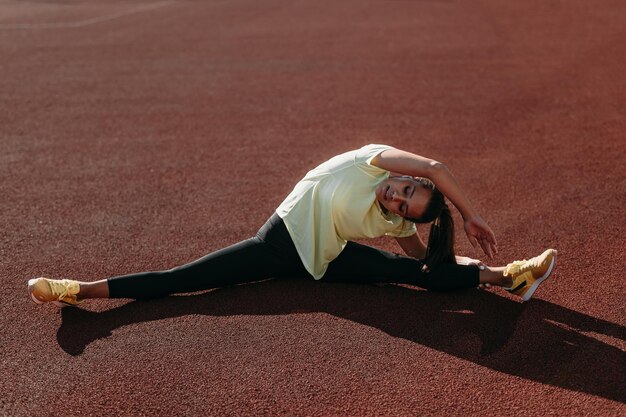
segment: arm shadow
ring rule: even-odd
[[[302,279],[279,279],[222,288],[198,294],[133,301],[120,307],[99,313],[77,308],[62,308],[62,323],[56,336],[60,347],[70,355],[80,355],[91,342],[110,336],[113,330],[130,324],[197,314],[214,316],[251,315],[280,315],[322,312],[378,329],[390,335],[414,342],[504,373],[551,385],[595,395],[626,403],[626,390],[624,381],[626,328],[617,324],[602,320],[538,299],[522,304],[486,291],[469,291],[444,294],[432,293],[405,286],[391,285],[382,286],[316,282]]]

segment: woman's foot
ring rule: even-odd
[[[52,302],[57,305],[62,306],[69,305],[74,306],[80,303],[77,298],[77,295],[80,290],[80,286],[78,281],[69,280],[65,279],[61,280],[55,280],[42,277],[28,280],[28,289],[32,299],[35,303],[40,304],[48,302]]]
[[[513,280],[510,287],[505,289],[511,293],[520,296],[524,302],[530,299],[540,284],[549,277],[555,265],[557,252],[555,249],[548,249],[540,255],[528,260],[516,261],[507,265],[503,273],[504,277],[509,277]]]

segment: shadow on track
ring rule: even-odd
[[[543,383],[599,396],[624,403],[626,399],[623,376],[626,362],[626,353],[614,345],[626,340],[626,328],[538,299],[522,304],[485,291],[470,291],[448,294],[438,294],[395,285],[382,286],[316,282],[302,279],[280,279],[228,287],[194,295],[135,301],[114,309],[98,313],[75,308],[62,308],[62,324],[56,337],[62,349],[70,355],[80,355],[91,342],[110,336],[113,330],[130,324],[195,314],[216,316],[251,315],[277,315],[322,312],[378,329],[390,335],[412,341],[498,371]],[[595,336],[613,340],[617,343],[599,341]]]

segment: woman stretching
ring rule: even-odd
[[[368,145],[359,149],[336,156],[307,173],[254,237],[209,254],[195,261],[169,270],[125,275],[92,282],[38,278],[29,280],[28,289],[35,303],[54,302],[63,305],[75,305],[88,298],[128,298],[137,299],[165,296],[169,294],[192,292],[276,277],[311,277],[319,281],[369,283],[380,282],[412,284],[432,291],[452,291],[478,287],[499,286],[527,301],[541,282],[548,278],[555,264],[557,250],[549,249],[531,260],[516,261],[503,267],[490,267],[470,258],[454,256],[454,222],[444,196],[452,202],[464,218],[464,229],[471,244],[482,249],[491,259],[497,251],[496,239],[491,229],[474,210],[447,167],[437,161],[383,145]],[[357,239],[376,238],[384,235],[394,237],[407,256],[401,256],[353,242]],[[417,233],[415,223],[431,223],[427,246]]]

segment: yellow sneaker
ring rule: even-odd
[[[28,280],[28,286],[29,292],[33,301],[38,304],[42,304],[46,302],[52,302],[57,305],[61,306],[68,305],[73,306],[80,303],[77,299],[76,295],[80,289],[79,282],[65,279],[61,280],[55,280],[41,277]]]
[[[521,297],[524,302],[530,299],[539,285],[549,277],[555,264],[557,252],[555,249],[548,249],[540,255],[529,260],[516,261],[507,265],[504,272],[504,276],[511,276],[513,281],[512,286],[506,290]]]

